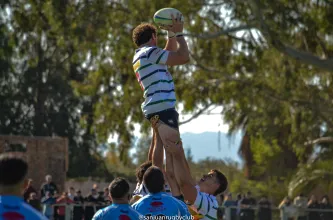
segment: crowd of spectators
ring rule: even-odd
[[[323,196],[318,202],[317,197],[313,195],[309,198],[303,195],[305,194],[301,194],[292,200],[288,197],[284,198],[277,208],[280,210],[280,216],[281,220],[333,220],[333,208],[328,196]],[[223,196],[222,201],[223,213],[224,219],[231,220],[272,220],[272,211],[274,207],[269,200],[267,196],[262,196],[258,202],[252,195],[250,191],[246,195],[238,194],[234,200],[231,193],[229,193]]]
[[[59,192],[56,184],[52,182],[52,176],[48,175],[45,177],[46,181],[41,187],[39,192],[34,188],[32,179],[29,179],[28,184],[25,190],[23,196],[25,201],[48,218],[54,220],[64,220],[66,212],[66,207],[60,205],[69,204],[74,205],[72,212],[73,220],[92,219],[93,215],[99,210],[107,206],[111,203],[109,197],[109,192],[108,188],[105,188],[104,191],[99,191],[97,185],[93,186],[88,196],[83,196],[79,189],[75,190],[73,187],[69,187],[68,192]]]

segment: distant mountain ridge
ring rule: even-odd
[[[184,148],[191,148],[192,153],[194,162],[209,157],[217,159],[224,159],[228,158],[241,163],[241,159],[238,154],[238,151],[242,137],[240,132],[230,137],[225,133],[220,132],[220,139],[219,138],[218,132],[206,132],[202,133],[184,133],[180,135],[182,139]],[[220,140],[220,149],[218,142]]]

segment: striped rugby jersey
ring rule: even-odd
[[[202,220],[217,220],[217,215],[218,203],[216,197],[212,195],[202,192],[200,192],[200,190],[199,186],[196,186],[197,192],[197,196],[195,201],[193,205],[196,209],[198,213],[202,214],[204,217],[203,216]]]
[[[166,63],[169,53],[169,51],[153,46],[146,46],[136,50],[133,60],[133,68],[136,75],[138,81],[144,93],[143,96],[145,99],[141,106],[143,112],[145,116],[154,113],[158,112],[175,107],[176,101],[174,83],[171,75],[168,71]]]
[[[137,183],[137,185],[133,193],[133,195],[139,195],[143,197],[149,194],[149,192],[144,185],[145,184],[141,184]],[[165,184],[165,193],[171,196],[172,196],[171,190],[168,184]]]

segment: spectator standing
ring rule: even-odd
[[[268,196],[263,195],[259,201],[258,204],[258,220],[270,220],[272,219],[272,215],[271,204],[267,197]]]
[[[224,209],[224,215],[226,219],[235,219],[236,217],[236,211],[237,211],[235,207],[237,207],[237,201],[235,201],[232,199],[232,195],[233,194],[229,193],[225,196],[225,199],[222,205]],[[228,209],[230,206],[230,211],[228,211]]]
[[[24,193],[23,196],[25,201],[28,201],[29,198],[31,193],[33,193],[33,192],[37,194],[37,192],[32,185],[33,180],[32,179],[28,179],[27,187],[24,189]]]
[[[317,200],[316,196],[312,195],[311,198],[308,203],[307,208],[310,209],[320,209],[320,205]],[[320,212],[316,210],[310,211],[312,210],[309,210],[308,219],[309,220],[316,220],[320,219],[320,215],[319,214]]]
[[[292,203],[289,197],[287,197],[280,203],[279,207],[280,211],[281,220],[293,220],[297,213],[297,211],[295,207]]]
[[[79,206],[74,206],[73,213],[73,220],[82,220],[82,219],[84,215],[84,206],[83,208],[84,203],[84,199],[82,195],[81,196],[81,192],[82,191],[78,190],[77,189],[76,194],[74,198],[74,203],[77,205],[81,205]]]
[[[58,206],[54,206],[53,209],[53,216],[54,220],[58,220]],[[59,199],[60,197],[58,191],[54,191],[54,195],[53,196],[57,202],[58,197]],[[51,192],[50,195],[51,196],[52,196]]]
[[[240,219],[241,220],[254,220],[255,216],[255,210],[254,210],[256,203],[256,201],[252,196],[251,192],[247,192],[246,196],[245,197],[241,202]]]
[[[97,187],[93,186],[95,187],[91,189],[91,193],[87,196],[85,200],[86,204],[84,212],[84,218],[87,219],[92,219],[96,211],[95,208],[96,205],[98,205],[98,196],[96,189]]]
[[[37,197],[37,194],[34,192],[33,191],[30,195],[30,196],[27,202],[29,204],[36,209],[36,210],[41,211],[41,206],[40,201]]]
[[[69,198],[74,201],[75,194],[75,190],[74,187],[70,187],[68,190],[68,198]]]
[[[308,202],[306,197],[305,197],[303,193],[302,192],[299,196],[294,199],[294,204],[295,206],[298,210],[298,216],[297,220],[307,220],[307,214],[306,210],[307,206],[307,202]]]
[[[42,198],[41,201],[43,209],[42,210],[43,215],[44,215],[49,219],[51,219],[53,215],[53,209],[52,204],[53,206],[56,202],[56,199],[53,197],[51,195],[49,191],[47,191],[45,197]]]
[[[325,211],[325,209],[332,210],[333,208],[329,200],[328,196],[325,195],[322,199],[320,205],[320,209],[324,209]],[[332,220],[333,218],[333,212],[331,211],[329,212],[321,212],[320,215],[320,220]]]
[[[44,197],[47,190],[48,191],[49,191],[52,196],[54,195],[55,191],[58,191],[56,184],[52,182],[52,176],[50,175],[48,175],[45,177],[46,181],[41,187],[41,197]]]
[[[65,192],[64,192],[61,197],[57,199],[56,203],[59,204],[71,204],[75,202],[73,201],[69,198],[67,193]],[[66,207],[64,206],[59,206],[57,210],[58,218],[60,220],[65,220],[66,211]]]
[[[237,194],[237,198],[236,202],[237,208],[237,213],[236,213],[238,217],[240,214],[241,206],[241,202],[243,198],[242,195],[243,194]]]
[[[106,202],[104,196],[104,191],[99,191],[101,192],[98,192],[97,202],[96,211],[97,211],[106,207]]]
[[[108,204],[112,203],[110,201],[109,195],[109,191],[108,187],[105,187],[104,190],[104,202],[105,200],[107,204]]]

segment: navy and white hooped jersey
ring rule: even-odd
[[[200,190],[199,186],[196,186],[197,192],[196,200],[195,201],[193,205],[197,210],[198,212],[204,216],[203,220],[206,220],[217,219],[218,202],[215,196],[202,192],[200,192]]]
[[[0,219],[3,220],[46,220],[48,219],[39,212],[28,204],[22,198],[15,196],[0,196]]]
[[[143,219],[141,214],[140,214],[135,210],[128,204],[113,204],[96,212],[92,220],[107,220],[111,219],[118,220],[136,220]]]
[[[165,216],[166,217],[174,217],[171,219],[179,219],[179,217],[182,217],[182,219],[191,219],[191,216],[185,204],[173,197],[168,195],[164,192],[160,192],[160,193],[153,194],[149,194],[142,198],[132,205],[133,208],[137,211],[143,215],[147,217],[151,216],[152,217],[160,217],[161,219]]]
[[[168,71],[166,63],[169,55],[169,51],[153,46],[146,46],[140,48],[136,50],[133,60],[133,68],[136,75],[138,81],[144,93],[143,95],[145,99],[141,106],[143,112],[145,116],[154,113],[169,109],[175,108],[176,103],[176,99],[175,90],[173,79],[171,75]]]

